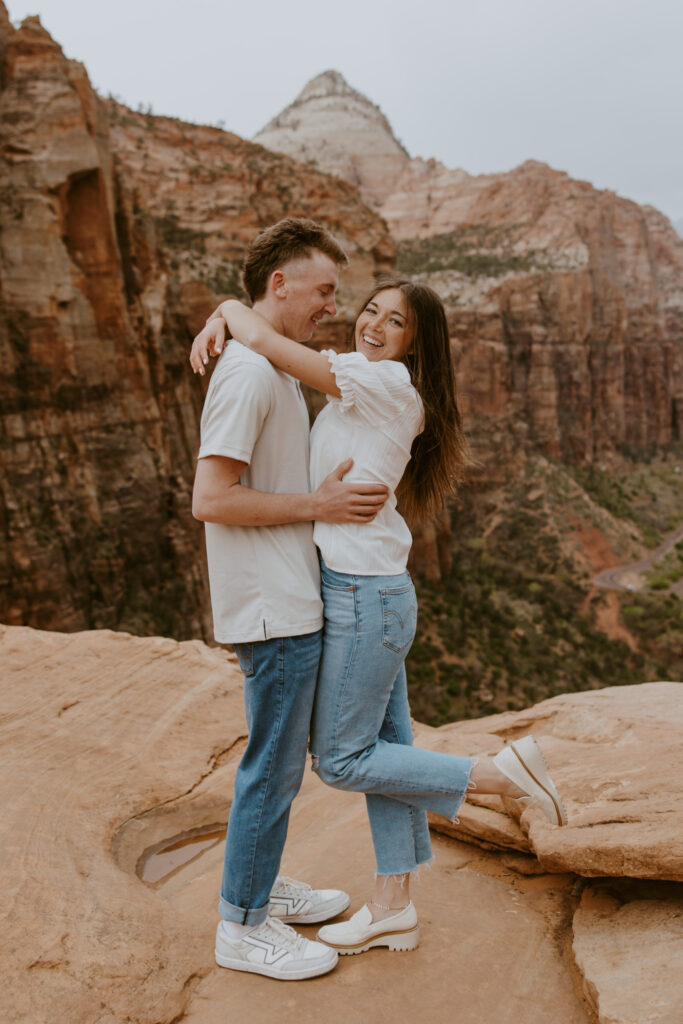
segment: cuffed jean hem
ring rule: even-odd
[[[265,921],[268,916],[269,904],[259,908],[244,909],[235,906],[226,901],[223,897],[220,897],[218,907],[219,914],[223,920],[245,925],[257,926]]]

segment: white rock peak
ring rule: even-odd
[[[307,83],[292,103],[283,110],[254,137],[254,141],[299,160],[312,163],[324,171],[345,179],[358,187],[364,199],[372,206],[379,207],[391,192],[393,186],[411,158],[394,134],[387,119],[378,106],[348,84],[344,77],[336,70],[326,70]]]
[[[304,102],[316,97],[339,96],[352,96],[357,97],[372,105],[370,101],[360,93],[351,87],[340,72],[330,69],[319,74],[308,82],[301,91],[294,102]]]

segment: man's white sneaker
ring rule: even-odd
[[[533,736],[529,735],[509,743],[493,758],[493,762],[502,773],[523,790],[529,796],[517,798],[520,802],[530,798],[532,803],[539,807],[551,823],[558,825],[567,825],[567,816],[561,798],[549,773],[543,756]]]
[[[219,923],[216,937],[215,958],[218,965],[231,969],[259,974],[281,980],[302,980],[327,973],[335,967],[338,958],[336,951],[321,943],[309,940],[278,920],[268,919],[239,939],[229,939],[223,928],[223,922]]]
[[[380,921],[373,921],[371,912],[367,903],[347,921],[325,926],[319,930],[318,936],[322,941],[330,944],[341,955],[357,954],[379,946],[387,947],[393,951],[405,951],[417,948],[419,941],[419,931],[417,913],[411,901],[407,906],[395,915]]]
[[[344,911],[350,905],[350,897],[343,891],[329,889],[317,890],[308,885],[285,876],[279,876],[276,881],[270,894],[269,915],[286,923],[311,924],[327,920]]]

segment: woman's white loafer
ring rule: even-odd
[[[362,953],[374,947],[386,947],[393,951],[405,951],[417,948],[419,941],[419,931],[417,913],[411,901],[405,908],[395,915],[380,921],[373,921],[372,914],[367,903],[347,921],[324,926],[318,932],[318,938],[332,947],[341,955]]]
[[[567,825],[567,815],[560,796],[547,768],[544,758],[533,736],[530,735],[509,743],[493,758],[493,762],[504,775],[522,789],[543,812],[550,822],[556,825]],[[526,799],[521,796],[520,801]]]

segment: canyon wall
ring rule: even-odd
[[[506,174],[479,176],[453,175],[425,165],[417,174],[414,161],[382,211],[400,244],[398,265],[427,279],[447,302],[451,335],[457,352],[465,413],[488,461],[495,463],[513,438],[573,464],[607,460],[616,449],[642,453],[683,438],[683,244],[662,214],[532,161]]]
[[[432,160],[409,157],[374,104],[350,87],[336,71],[318,76],[255,138],[299,160],[315,160],[319,167],[353,182],[385,219],[399,246],[398,268],[433,285],[445,301],[458,362],[461,394],[469,431],[489,476],[496,477],[530,444],[548,455],[579,463],[603,460],[619,448],[641,452],[683,438],[683,242],[665,216],[532,160],[507,173],[474,176]],[[377,166],[383,168],[382,187],[377,189]],[[371,157],[374,147],[380,157],[376,167]]]
[[[338,317],[321,327],[316,344],[345,345],[353,309],[370,280],[398,262],[401,269],[433,284],[446,302],[466,420],[484,480],[502,479],[515,471],[530,447],[572,462],[599,462],[621,448],[635,451],[664,446],[683,433],[683,276],[680,239],[662,215],[533,162],[501,175],[472,176],[408,156],[378,108],[348,86],[337,72],[318,76],[260,137],[275,145],[278,130],[293,154],[317,162],[319,168],[213,128],[137,112],[94,94],[82,64],[67,60],[36,17],[14,29],[0,1],[0,343],[5,371],[0,387],[0,620],[68,631],[98,626],[208,638],[211,626],[201,527],[191,517],[190,500],[204,384],[190,374],[187,355],[191,339],[219,298],[240,292],[239,264],[255,232],[285,215],[315,216],[335,233],[352,257],[340,291]],[[412,565],[437,579],[451,555],[447,519],[417,535]],[[352,166],[338,158],[343,143]]]
[[[201,526],[191,517],[191,493],[203,391],[187,360],[191,339],[219,298],[239,291],[239,267],[248,243],[260,229],[286,215],[315,217],[336,233],[351,256],[337,319],[327,327],[322,340],[343,343],[349,311],[375,272],[392,265],[396,248],[380,218],[361,203],[355,188],[217,129],[134,113],[95,95],[82,64],[69,60],[34,17],[15,30],[0,2],[0,347],[4,371],[0,386],[0,621],[68,630],[107,627],[188,637],[212,635]]]

